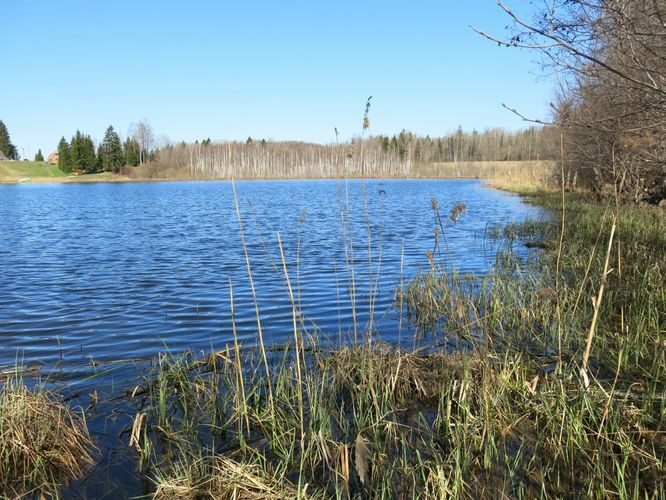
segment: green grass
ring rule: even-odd
[[[9,183],[15,183],[22,179],[30,179],[30,182],[106,182],[125,181],[130,178],[120,175],[107,172],[74,176],[63,173],[57,166],[48,164],[44,162],[18,161],[0,161],[0,182]]]
[[[54,165],[50,165],[45,162],[23,161],[0,161],[0,181],[15,181],[22,178],[62,178],[68,176]]]

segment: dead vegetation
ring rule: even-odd
[[[3,496],[10,497],[37,495],[56,495],[59,487],[75,479],[80,479],[93,464],[93,450],[92,439],[87,429],[85,419],[71,410],[54,395],[43,390],[31,390],[16,379],[10,379],[0,390],[0,491]]]

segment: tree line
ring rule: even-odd
[[[137,166],[155,158],[153,130],[147,122],[142,121],[132,127],[134,132],[122,142],[119,135],[112,126],[108,127],[101,143],[96,147],[90,135],[85,134],[78,130],[69,142],[62,136],[57,148],[59,169],[66,173],[78,172],[83,173],[113,172],[118,173],[123,166]]]
[[[441,137],[419,137],[403,130],[400,134],[391,136],[378,136],[374,139],[380,142],[382,150],[396,153],[402,158],[407,158],[416,163],[488,161],[528,161],[545,159],[552,156],[550,133],[542,127],[533,126],[523,130],[509,131],[502,128],[491,128],[480,132],[475,129],[471,132],[465,132],[460,125],[456,131]]]
[[[186,170],[189,176],[197,178],[331,178],[349,176],[353,177],[408,176],[413,173],[412,168],[421,163],[454,162],[543,160],[552,157],[548,129],[535,126],[526,130],[512,131],[496,128],[481,131],[464,132],[460,127],[453,133],[440,137],[422,137],[406,131],[390,136],[357,137],[348,142],[325,145],[291,141],[280,142],[249,139],[242,141],[212,143],[210,138],[193,143],[167,144],[159,152],[156,159],[156,166],[164,170],[172,168]]]
[[[520,18],[502,1],[497,3],[514,24],[509,38],[500,38],[481,32],[486,37],[505,46],[527,48],[541,53],[545,64],[559,74],[561,87],[552,106],[553,114],[552,126],[557,132],[558,153],[567,179],[574,179],[601,194],[617,189],[625,198],[635,201],[657,201],[666,198],[666,0],[545,0],[532,20]]]
[[[58,168],[66,173],[78,172],[83,173],[113,172],[117,174],[122,166],[137,166],[139,162],[139,149],[137,143],[129,136],[123,144],[119,136],[112,126],[108,126],[103,141],[96,148],[90,135],[84,134],[78,130],[68,143],[63,135],[58,145]]]

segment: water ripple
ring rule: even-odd
[[[230,184],[225,182],[193,183],[67,184],[0,186],[0,366],[16,362],[56,364],[64,377],[90,376],[90,360],[105,361],[150,357],[160,351],[203,350],[233,342],[228,283],[233,282],[236,325],[240,341],[253,345],[258,339],[253,295],[250,288]],[[515,221],[539,215],[539,209],[522,203],[517,197],[484,188],[479,181],[387,180],[365,182],[367,218],[364,207],[362,182],[352,181],[347,185],[331,181],[269,181],[236,183],[243,223],[265,338],[278,344],[291,339],[292,315],[277,239],[279,230],[294,293],[305,317],[333,339],[354,331],[349,285],[352,277],[347,262],[353,251],[358,323],[361,329],[369,319],[370,276],[375,283],[380,253],[381,266],[375,316],[383,340],[397,338],[396,314],[391,309],[395,287],[400,281],[401,252],[404,241],[404,275],[411,276],[428,265],[424,252],[433,246],[434,221],[430,199],[435,196],[445,212],[460,200],[465,202],[469,211],[456,224],[447,226],[447,240],[457,270],[482,274],[494,260],[494,252],[481,236],[488,223]],[[341,221],[340,188],[343,200],[348,188],[350,212],[344,234]],[[379,182],[389,195],[378,196]]]

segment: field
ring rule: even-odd
[[[526,183],[542,183],[548,180],[552,175],[553,161],[535,160],[537,161],[485,161],[463,162],[447,162],[417,163],[412,167],[411,172],[414,177],[435,178],[468,178],[501,179],[509,181],[518,181]]]
[[[62,179],[68,177],[54,165],[50,165],[45,162],[23,161],[0,161],[0,182],[16,182],[20,179],[25,178],[37,179],[35,178]]]
[[[0,183],[16,183],[23,179],[30,179],[29,182],[76,182],[123,181],[130,180],[126,177],[109,173],[90,174],[78,176],[73,176],[66,174],[60,170],[54,165],[50,165],[45,162],[23,161],[0,161]]]

